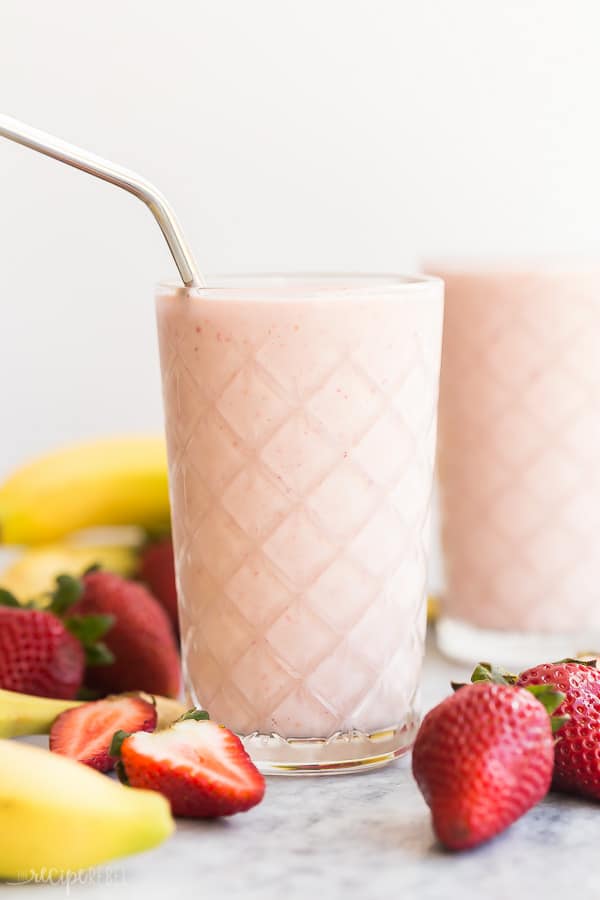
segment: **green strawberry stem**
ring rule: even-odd
[[[572,663],[581,665],[585,665],[591,668],[597,668],[598,661],[596,657],[588,659],[565,658],[556,662],[555,664]]]
[[[566,695],[551,684],[537,684],[523,687],[540,701],[550,716],[552,732],[556,733],[569,719],[568,715],[555,716],[554,713],[565,699]],[[475,683],[483,681],[512,686],[517,684],[518,676],[500,667],[487,662],[479,662],[471,674],[471,682]],[[453,683],[452,687],[456,690],[464,685]],[[571,662],[581,662],[578,660],[567,660]]]
[[[122,784],[129,785],[129,780],[125,768],[121,760],[121,748],[124,741],[126,739],[130,736],[130,733],[120,729],[113,736],[109,749],[109,755],[116,758],[115,771]]]
[[[208,711],[202,710],[196,708],[192,708],[183,714],[177,721],[194,720],[199,721],[204,720],[208,720],[210,717]]]
[[[498,684],[515,684],[517,681],[517,676],[509,672],[505,669],[487,662],[479,662],[475,668],[471,676],[471,682],[486,681]]]
[[[121,748],[124,740],[130,736],[130,733],[120,729],[114,733],[109,749],[109,754],[114,757],[119,758],[121,754]]]

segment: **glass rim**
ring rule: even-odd
[[[477,259],[456,257],[448,259],[441,258],[427,259],[423,269],[434,274],[442,279],[459,276],[468,278],[528,276],[534,277],[597,276],[600,272],[600,257],[588,256],[566,256],[552,256],[518,256],[502,258],[485,258]]]
[[[304,272],[255,272],[230,275],[215,275],[207,277],[208,284],[204,286],[186,286],[175,280],[161,280],[156,286],[157,294],[165,293],[197,296],[206,299],[221,297],[228,293],[230,299],[258,298],[271,299],[282,295],[305,299],[323,299],[334,296],[346,297],[369,292],[376,288],[384,288],[386,293],[411,294],[416,290],[443,285],[443,280],[439,276],[419,273],[409,274],[378,272],[374,273],[362,272],[308,271]]]

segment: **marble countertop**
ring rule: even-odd
[[[97,869],[72,885],[2,887],[2,896],[14,896],[15,900],[44,897],[119,898],[166,898],[270,900],[319,897],[329,900],[378,900],[382,898],[433,900],[448,897],[520,900],[543,890],[545,900],[574,893],[600,896],[600,874],[594,863],[600,842],[600,808],[589,803],[553,794],[493,842],[460,856],[443,851],[434,841],[428,811],[410,774],[410,760],[405,758],[382,769],[360,774],[315,778],[270,777],[265,802],[246,814],[214,822],[179,822],[176,836],[155,850]],[[447,694],[450,677],[466,677],[467,670],[447,663],[430,646],[425,667],[422,707],[428,708]]]

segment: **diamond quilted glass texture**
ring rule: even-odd
[[[326,738],[339,732],[371,732],[413,720],[423,650],[428,516],[432,484],[442,319],[442,289],[439,281],[377,281],[356,292],[329,284],[279,297],[272,285],[264,295],[221,291],[162,290],[157,302],[185,674],[190,698],[240,734],[276,734],[286,738]]]
[[[581,628],[600,628],[600,512],[600,271],[441,273],[447,285],[440,398],[438,455],[447,582],[444,614],[479,628],[513,632],[568,633]]]

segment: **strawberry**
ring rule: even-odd
[[[83,617],[71,614],[70,608],[77,598],[77,592],[65,588],[58,600],[44,609],[37,609],[31,604],[20,604],[8,591],[0,590],[0,688],[34,695],[64,699],[73,699],[81,687],[86,663],[100,665],[109,663],[112,659],[106,647],[97,641],[112,623],[112,619],[105,616]]]
[[[415,741],[412,766],[415,779],[431,811],[434,830],[440,842],[450,849],[466,849],[477,845],[500,833],[544,797],[550,787],[554,755],[554,742],[549,714],[565,696],[550,688],[535,688],[535,693],[513,686],[485,682],[463,686],[430,711],[423,720]]]
[[[562,662],[538,665],[523,672],[518,676],[517,683],[525,687],[533,683],[551,683],[564,693],[565,699],[558,709],[557,714],[568,717],[561,730],[555,749],[555,762],[552,786],[560,791],[571,792],[600,800],[600,672],[595,667],[595,661],[590,663],[573,660],[567,660]]]
[[[246,811],[261,801],[265,790],[265,780],[250,759],[238,737],[226,728],[210,720],[207,713],[199,710],[190,710],[168,729],[150,734],[117,732],[110,749],[111,754],[120,758],[117,769],[122,780],[132,786],[158,791],[168,799],[175,816],[210,818]]]
[[[166,613],[160,604],[143,585],[105,571],[93,571],[82,577],[82,595],[72,610],[78,614],[111,615],[115,622],[106,635],[105,643],[114,656],[114,662],[111,666],[88,669],[85,678],[87,686],[108,693],[142,690],[152,694],[177,696],[180,685],[180,665],[178,651],[170,622]]]
[[[155,729],[157,721],[156,708],[154,704],[135,695],[121,695],[87,703],[65,711],[57,717],[51,727],[49,743],[52,751],[72,758],[102,772],[110,771],[114,766],[116,760],[108,753],[115,731],[122,729],[130,731],[149,732]]]
[[[173,546],[170,536],[149,544],[142,552],[138,575],[141,581],[147,585],[154,596],[158,599],[169,615],[175,634],[179,635],[178,609]]]

